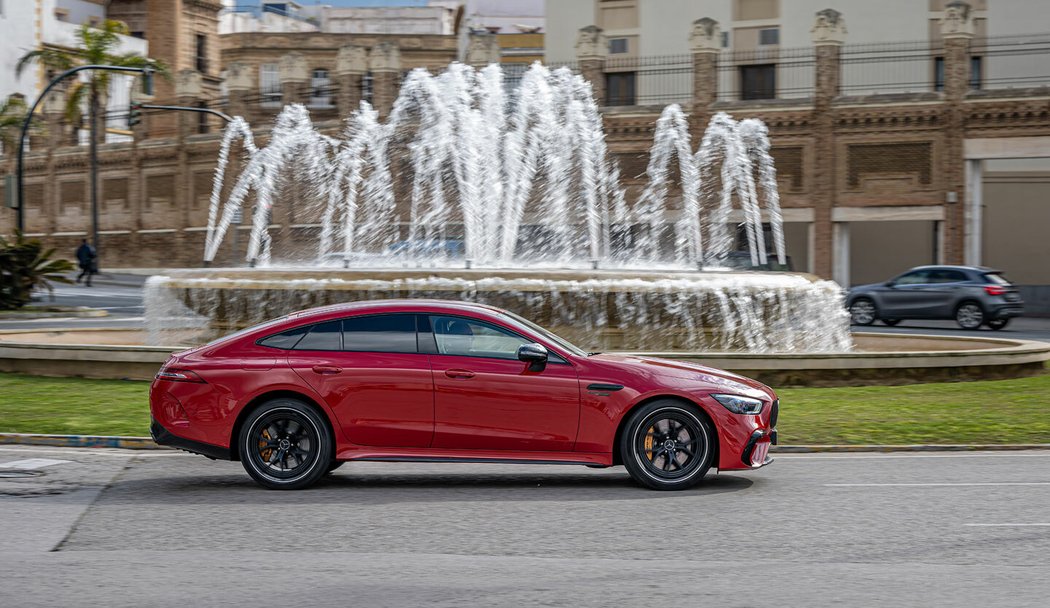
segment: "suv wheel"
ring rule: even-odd
[[[990,329],[995,330],[1001,330],[1009,324],[1010,318],[1002,318],[1000,319],[994,319],[987,321],[987,325]]]
[[[849,310],[851,317],[851,324],[858,325],[867,326],[872,324],[876,318],[876,308],[874,303],[871,299],[865,298],[859,298],[850,305]]]
[[[985,315],[983,310],[980,305],[975,302],[970,301],[962,303],[956,310],[955,317],[956,322],[962,329],[973,330],[979,329],[985,320]]]

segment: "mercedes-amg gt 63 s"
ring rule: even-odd
[[[622,464],[636,482],[656,490],[679,490],[694,486],[713,467],[724,471],[754,469],[770,463],[769,447],[777,442],[778,399],[771,389],[751,379],[696,364],[645,357],[587,353],[552,333],[512,313],[484,305],[444,301],[399,300],[350,303],[294,313],[172,356],[158,372],[150,390],[153,437],[157,442],[216,459],[239,460],[249,475],[265,488],[304,489],[346,461],[478,462],[567,464],[606,467]]]

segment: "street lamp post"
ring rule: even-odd
[[[109,65],[85,65],[72,68],[56,76],[39,95],[28,112],[21,128],[17,158],[17,228],[20,234],[25,232],[24,181],[24,150],[29,127],[37,107],[52,88],[67,77],[81,71],[92,70],[139,73],[143,74],[143,92],[147,95],[152,95],[152,80],[154,69],[147,67],[113,66]],[[96,139],[97,121],[97,104],[92,103],[90,120],[91,124],[90,151],[90,173],[92,232],[92,239],[97,255],[99,247],[98,236],[97,163],[97,143]]]

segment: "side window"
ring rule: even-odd
[[[901,276],[896,282],[899,285],[912,285],[929,283],[929,272],[925,270],[921,270],[919,271],[911,272]]]
[[[294,349],[299,350],[337,351],[342,349],[342,321],[331,321],[312,326],[309,331],[296,345]]]
[[[455,317],[435,316],[430,317],[433,327],[438,353],[445,355],[467,356],[517,360],[517,349],[523,344],[531,342],[511,332],[480,321]]]
[[[962,282],[969,280],[963,272],[955,270],[947,270],[943,271],[944,275],[942,279],[943,282],[951,283]]]
[[[285,350],[293,349],[299,341],[309,330],[311,326],[307,325],[291,329],[281,333],[266,337],[258,341],[258,345]]]
[[[416,326],[416,314],[391,314],[348,318],[343,320],[343,350],[350,351],[417,353]]]

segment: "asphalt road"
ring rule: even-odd
[[[0,447],[0,605],[7,606],[482,606],[1046,606],[1050,580],[1050,452],[785,455],[758,472],[711,475],[701,488],[679,493],[652,492],[632,485],[622,467],[604,470],[557,466],[348,464],[311,491],[277,492],[256,488],[236,463],[215,462],[182,453]],[[35,469],[33,478],[3,478],[18,461],[36,458],[64,460]]]
[[[88,306],[106,310],[109,316],[101,318],[80,318],[66,317],[26,320],[14,320],[0,319],[0,329],[17,329],[39,327],[58,328],[81,327],[142,328],[144,310],[142,288],[138,286],[112,284],[103,279],[90,288],[82,285],[58,285],[55,289],[55,304],[69,306]],[[853,326],[853,331],[892,333],[913,333],[964,336],[998,337],[1050,341],[1050,319],[1024,317],[1013,320],[1005,330],[995,331],[984,328],[976,332],[959,329],[953,321],[902,321],[897,327],[891,328],[877,323],[867,327]],[[117,274],[116,279],[121,282],[141,282],[145,277]],[[38,299],[39,304],[49,303],[48,299],[42,295]]]

